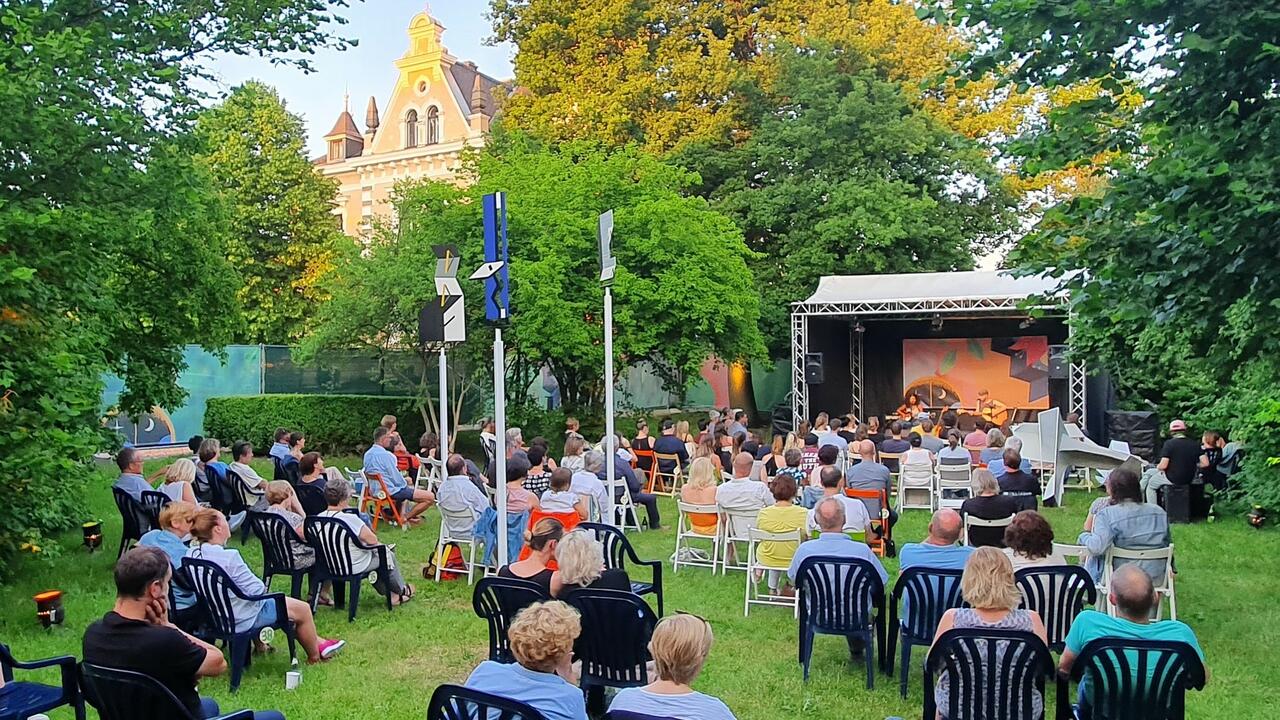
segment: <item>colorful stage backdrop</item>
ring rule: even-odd
[[[964,407],[975,407],[979,390],[989,390],[993,398],[1012,408],[1048,409],[1049,405],[1048,378],[1048,338],[1044,336],[1026,336],[1014,338],[939,339],[903,339],[903,363],[904,395],[915,391],[930,408],[948,407],[958,403]]]

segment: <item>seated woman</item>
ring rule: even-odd
[[[464,686],[527,704],[549,720],[587,720],[584,692],[565,678],[573,678],[572,659],[573,644],[581,633],[581,621],[577,612],[565,602],[553,601],[535,603],[517,613],[508,629],[509,646],[516,663],[508,664],[487,660],[476,666]]]
[[[158,489],[172,501],[177,502],[185,502],[194,506],[197,502],[193,487],[196,477],[196,466],[190,459],[182,458],[169,465],[164,474],[164,482]]]
[[[628,712],[674,720],[737,720],[729,708],[720,699],[693,690],[691,686],[702,670],[714,641],[710,623],[692,614],[677,614],[665,617],[658,622],[651,636],[649,647],[655,668],[656,680],[643,687],[627,688],[618,691],[609,708],[610,712]]]
[[[642,419],[637,421],[637,430],[635,438],[631,441],[630,446],[633,451],[640,451],[640,453],[633,453],[636,459],[636,467],[646,475],[650,472],[652,461],[652,456],[647,454],[653,451],[654,441],[650,435],[648,426],[646,421]]]
[[[167,504],[159,513],[160,528],[148,531],[139,540],[138,545],[155,547],[165,552],[175,570],[181,567],[181,562],[188,552],[187,540],[190,536],[191,528],[197,507],[194,503],[178,500]],[[175,605],[173,609],[174,622],[180,626],[185,626],[184,620],[195,614],[195,597],[193,593],[173,585]],[[180,462],[184,462],[194,470],[194,465],[185,458]]]
[[[985,520],[1001,520],[1016,514],[1021,506],[1014,497],[1000,494],[1000,488],[994,476],[988,470],[980,469],[973,472],[972,481],[973,496],[963,502],[960,509],[961,516],[968,515]],[[976,547],[989,546],[1003,549],[1005,528],[973,527],[968,530],[968,545]]]
[[[677,439],[685,444],[687,451],[691,456],[696,444],[694,436],[690,432],[690,428],[688,420],[681,420],[676,423],[674,430],[674,435]]]
[[[306,514],[299,501],[293,487],[283,480],[268,483],[266,494],[268,505],[266,512],[278,515],[285,519],[304,545],[292,545],[293,561],[298,569],[310,568],[315,562],[314,548],[305,544],[304,523]]]
[[[323,492],[329,479],[322,457],[318,452],[308,452],[301,457],[297,464],[299,472],[299,482],[315,486]]]
[[[552,596],[566,600],[573,591],[586,588],[631,591],[631,582],[623,569],[605,569],[603,545],[590,533],[584,530],[574,530],[564,535],[555,551],[558,567],[551,580]]]
[[[225,517],[217,510],[206,508],[196,511],[192,524],[191,533],[196,543],[187,553],[187,557],[211,561],[223,569],[240,590],[249,595],[264,595],[268,589],[246,564],[238,551],[224,547],[232,534]],[[287,596],[285,600],[288,619],[295,624],[297,640],[302,646],[310,664],[330,659],[345,646],[345,641],[320,637],[317,632],[311,608],[306,602]],[[237,632],[245,632],[274,624],[277,620],[275,603],[267,601],[252,601],[233,598],[232,605]]]
[[[390,596],[393,605],[403,604],[413,598],[416,589],[403,580],[393,549],[388,547],[386,553],[387,567],[379,566],[381,559],[375,551],[358,548],[352,549],[352,570],[357,573],[364,573],[373,570],[377,571],[373,586],[381,595]],[[345,478],[330,478],[324,490],[325,499],[329,508],[317,516],[335,518],[347,525],[363,544],[371,546],[382,545],[375,533],[355,514],[344,511],[349,507],[352,490],[350,485]]]
[[[903,455],[900,461],[902,465],[913,465],[932,466],[934,462],[934,457],[933,453],[923,447],[923,437],[917,433],[911,433],[908,440],[910,447]]]
[[[543,518],[525,533],[525,544],[531,551],[529,557],[502,567],[498,571],[498,577],[514,578],[528,580],[538,584],[550,597],[553,572],[547,565],[554,558],[557,545],[564,534],[563,524],[553,518]]]
[[[1085,564],[1095,581],[1101,582],[1105,554],[1112,547],[1127,549],[1154,549],[1166,547],[1172,542],[1166,511],[1157,505],[1145,503],[1138,473],[1125,465],[1111,471],[1106,481],[1109,503],[1096,503],[1085,521],[1084,530],[1078,537],[1078,544],[1086,546],[1090,556]],[[1143,560],[1137,561],[1158,587],[1165,582],[1166,568],[1164,560]]]
[[[1028,567],[1059,566],[1068,564],[1064,557],[1055,553],[1053,547],[1054,535],[1052,527],[1041,514],[1033,510],[1025,510],[1016,514],[1012,522],[1004,531],[1005,552],[1011,561],[1014,572]]]
[[[529,472],[529,463],[518,456],[507,459],[506,469],[507,491],[507,515],[516,515],[536,509],[540,507],[539,497],[523,487]]]
[[[962,446],[963,438],[960,430],[952,429],[945,434],[947,446],[938,451],[939,464],[950,465],[969,465],[972,461],[971,453]]]
[[[766,477],[771,478],[776,475],[778,470],[786,466],[785,458],[786,442],[786,437],[782,434],[775,434],[768,452],[765,456],[765,461],[764,470]]]
[[[530,470],[523,482],[523,487],[530,492],[540,497],[550,486],[552,468],[547,465],[546,447],[534,444],[526,451],[530,464]]]
[[[305,451],[305,437],[303,433],[294,430],[288,437],[288,454],[297,460],[300,460]]]
[[[198,455],[201,465],[205,468],[212,468],[217,475],[221,478],[227,478],[228,465],[219,459],[221,448],[220,441],[215,438],[204,438],[199,447]]]
[[[776,534],[802,532],[806,525],[808,514],[804,507],[792,504],[798,488],[790,476],[782,475],[775,478],[770,488],[776,504],[759,510],[756,526],[759,530]],[[755,554],[758,562],[780,569],[767,571],[767,583],[771,594],[778,594],[787,575],[787,569],[798,547],[798,542],[774,541],[763,541],[759,545]]]
[[[716,505],[716,492],[718,485],[713,464],[710,458],[702,457],[693,460],[689,467],[688,478],[681,490],[680,501],[686,503],[695,505],[712,506]],[[718,525],[718,515],[710,513],[691,513],[689,519],[692,530],[698,534],[715,536]]]
[[[989,465],[993,463],[1001,463],[1003,458],[1005,439],[1003,432],[998,428],[993,427],[986,433],[986,447],[979,454],[978,462],[981,464]]]
[[[702,439],[694,449],[693,458],[708,458],[712,462],[715,472],[719,475],[723,473],[724,467],[721,457],[716,448],[714,440],[708,435]]]
[[[539,502],[541,510],[547,513],[563,513],[576,512],[581,519],[587,519],[589,513],[587,497],[570,491],[572,473],[564,468],[559,468],[551,473],[549,487],[542,495]]]
[[[401,473],[405,473],[411,480],[417,477],[421,463],[420,459],[414,454],[408,451],[402,440],[397,433],[387,447],[396,457],[397,468]],[[427,433],[433,442],[437,444],[434,433]]]
[[[1031,631],[1042,641],[1046,641],[1046,631],[1039,615],[1033,611],[1019,609],[1022,597],[1015,583],[1012,565],[1003,552],[990,546],[976,549],[966,562],[961,581],[961,590],[965,601],[972,607],[947,610],[943,615],[936,631],[934,642],[947,630],[968,628]],[[944,671],[934,692],[939,717],[946,718],[949,707],[949,674]],[[1002,720],[1036,720],[1044,715],[1043,698],[1037,693],[1032,699],[1032,713],[1030,717],[1011,716]],[[1004,652],[997,643],[995,663],[1000,666]]]
[[[579,436],[573,435],[568,435],[565,441],[564,450],[564,454],[559,464],[560,467],[569,469],[573,471],[583,470],[584,462],[585,441]]]

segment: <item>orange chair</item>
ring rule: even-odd
[[[636,469],[640,469],[639,459],[643,458],[647,458],[649,467],[648,471],[644,471],[647,475],[647,487],[646,492],[652,492],[652,487],[657,464],[655,451],[651,450],[642,450],[633,448],[631,451],[634,457],[632,463],[632,467]]]
[[[871,517],[873,532],[866,533],[866,544],[879,556],[884,558],[892,544],[891,527],[889,520],[889,508],[888,493],[883,489],[875,490],[846,488],[844,492],[849,497],[865,500],[874,500],[880,503],[880,512],[878,517]],[[877,526],[882,530],[878,536],[874,531]]]
[[[576,512],[556,513],[545,512],[540,509],[532,509],[530,514],[528,527],[531,531],[542,518],[552,518],[558,520],[564,527],[566,533],[577,527],[582,520]],[[532,550],[527,543],[521,551],[518,560],[526,559],[532,554]],[[558,566],[554,558],[547,563],[548,569],[557,570]]]
[[[404,530],[407,526],[399,508],[399,503],[392,498],[387,486],[380,473],[364,472],[366,481],[360,503],[361,510],[370,513],[372,517],[372,529],[375,533],[384,510],[390,510],[395,523]],[[376,482],[380,490],[380,494],[371,493],[372,485]]]

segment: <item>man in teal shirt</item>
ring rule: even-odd
[[[934,512],[928,527],[928,535],[923,542],[905,544],[900,553],[900,572],[915,567],[936,570],[963,570],[975,548],[956,544],[960,537],[963,523],[959,514],[951,508],[943,508]],[[958,579],[942,578],[933,584],[939,596],[943,595]],[[904,620],[910,616],[910,599],[903,595],[902,616]]]
[[[788,571],[789,578],[794,583],[801,564],[806,558],[816,556],[830,556],[865,560],[873,566],[883,583],[888,583],[888,576],[880,561],[865,543],[856,541],[844,533],[846,518],[844,506],[836,497],[829,497],[816,504],[814,511],[814,520],[821,532],[817,539],[801,543],[794,555]]]
[[[1060,660],[1059,669],[1062,674],[1068,674],[1081,651],[1091,641],[1104,638],[1185,642],[1193,648],[1203,662],[1204,656],[1193,631],[1186,624],[1174,620],[1150,622],[1151,614],[1159,600],[1150,577],[1137,564],[1126,564],[1114,571],[1108,600],[1118,609],[1120,617],[1115,617],[1093,610],[1085,610],[1075,618],[1065,641],[1065,648]],[[1086,707],[1091,701],[1087,675],[1079,684],[1079,703]],[[1154,671],[1153,666],[1149,671],[1148,680]]]

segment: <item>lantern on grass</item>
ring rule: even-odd
[[[1250,525],[1256,528],[1262,528],[1266,521],[1266,515],[1264,509],[1260,506],[1255,505],[1246,516]]]
[[[101,521],[91,521],[82,524],[83,540],[83,544],[91,553],[100,547],[102,543],[102,525]]]
[[[50,590],[39,593],[33,597],[37,607],[36,615],[41,624],[45,629],[49,629],[54,625],[61,625],[65,618],[65,610],[62,603],[63,592],[56,590]]]

